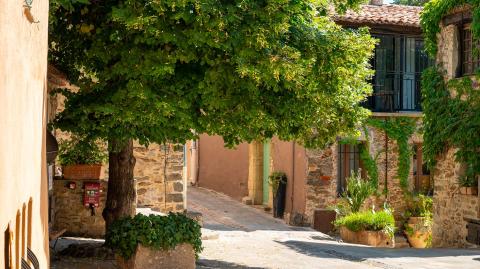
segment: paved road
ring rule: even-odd
[[[352,268],[359,269],[367,268],[402,269],[420,268],[425,269],[446,269],[450,268],[475,269],[480,268],[480,250],[471,250],[431,249],[427,250],[405,249],[382,249],[341,243],[323,234],[307,228],[299,228],[291,227],[257,209],[244,205],[225,196],[200,188],[189,188],[188,199],[188,209],[203,213],[204,225],[203,232],[205,236],[203,243],[205,248],[198,262],[198,269],[216,268],[229,269],[261,269],[265,268],[278,269]]]

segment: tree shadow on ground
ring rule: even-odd
[[[196,263],[196,268],[199,269],[266,269],[268,268],[260,267],[251,267],[234,263],[227,262],[225,261],[215,260],[203,259],[199,259]]]
[[[418,258],[441,257],[473,256],[471,260],[480,261],[480,250],[466,249],[416,249],[410,248],[406,249],[378,248],[345,244],[340,244],[332,242],[311,242],[291,240],[283,242],[277,240],[276,242],[288,247],[302,254],[315,257],[336,257],[341,259],[360,262],[368,259],[383,258],[403,258],[407,257]]]

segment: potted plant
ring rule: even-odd
[[[340,235],[343,241],[351,243],[368,245],[378,247],[394,247],[394,239],[395,221],[392,212],[387,209],[382,211],[367,211],[352,213],[346,216],[340,218],[335,221],[335,226],[340,228]]]
[[[106,159],[106,153],[101,148],[97,142],[90,139],[74,136],[69,140],[65,140],[61,142],[58,157],[59,163],[62,167],[64,178],[72,180],[97,180],[103,178],[104,171],[103,164]]]
[[[408,207],[406,211],[406,217],[409,219],[405,225],[405,233],[407,237],[408,241],[412,247],[417,248],[425,248],[431,246],[432,232],[432,216],[433,202],[432,198],[424,195],[419,195],[411,198],[408,202]]]
[[[473,175],[465,175],[459,178],[460,189],[460,193],[462,194],[469,195],[478,195],[478,182]]]
[[[202,249],[201,232],[201,227],[196,221],[183,214],[177,213],[171,213],[166,216],[153,215],[147,216],[139,214],[132,218],[128,217],[114,222],[108,231],[106,237],[106,245],[114,249],[119,267],[123,269],[145,269],[170,268],[195,269],[195,261]]]
[[[285,172],[273,172],[269,177],[269,183],[272,189],[273,197],[273,214],[275,218],[283,218],[285,208],[286,190],[287,178]]]

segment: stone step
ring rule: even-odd
[[[396,234],[395,237],[395,248],[410,248],[410,246],[408,242],[406,237],[403,235]]]

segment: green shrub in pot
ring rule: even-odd
[[[183,214],[177,213],[170,213],[166,216],[152,215],[146,216],[138,213],[135,217],[127,217],[113,223],[106,233],[106,245],[113,248],[119,255],[125,259],[129,259],[134,255],[138,245],[141,244],[146,247],[159,250],[167,250],[174,249],[176,246],[184,243],[191,244],[195,252],[197,259],[199,253],[203,250],[201,238],[201,226],[194,220],[189,218]]]
[[[335,227],[344,227],[348,229],[353,232],[366,231],[382,231],[391,238],[393,238],[395,229],[395,220],[391,211],[390,210],[376,211],[371,210],[371,211],[356,212],[340,218],[335,221]]]
[[[63,166],[73,165],[80,164],[100,164],[104,163],[107,159],[107,155],[105,150],[101,146],[100,142],[92,140],[87,138],[76,136],[72,136],[71,139],[61,141],[59,149],[58,160],[59,164]]]

